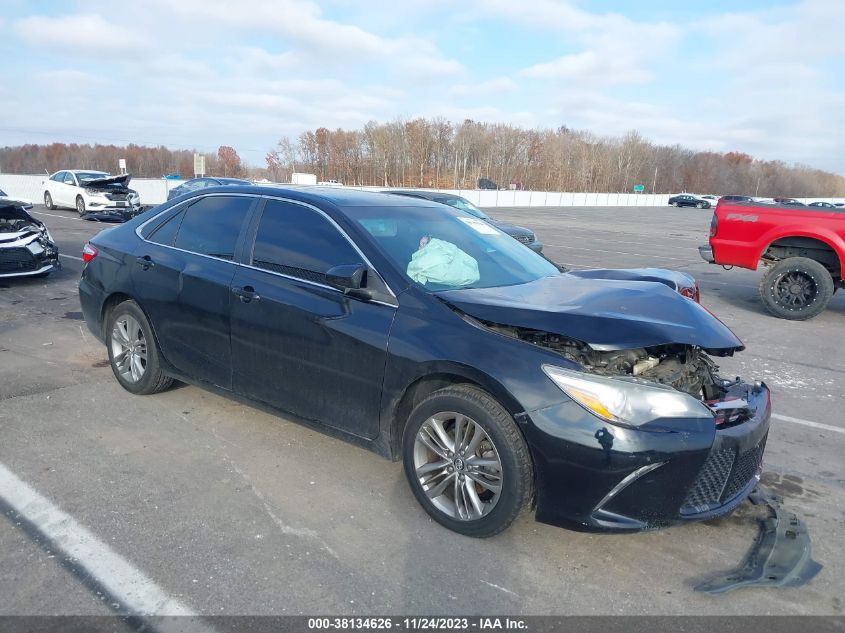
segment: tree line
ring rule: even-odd
[[[603,136],[562,126],[556,129],[527,129],[505,124],[480,123],[468,119],[457,125],[442,118],[418,119],[385,123],[370,122],[358,130],[316,128],[293,138],[283,137],[266,156],[264,166],[244,166],[235,148],[222,145],[216,153],[203,152],[207,175],[265,178],[278,182],[289,182],[293,172],[315,173],[319,180],[336,180],[346,184],[397,187],[475,188],[482,177],[504,187],[541,191],[596,192],[630,192],[634,185],[642,185],[647,193],[674,193],[684,191],[718,194],[742,194],[758,196],[827,197],[845,196],[845,179],[838,174],[775,160],[763,161],[741,152],[720,153],[652,143],[634,130],[620,137]],[[127,159],[127,170],[135,176],[157,178],[171,173],[187,179],[194,176],[194,150],[175,150],[131,144],[127,146],[53,143],[0,148],[0,173],[47,173],[70,168],[118,172],[118,159]]]
[[[284,136],[266,157],[268,177],[278,181],[289,179],[291,172],[314,172],[320,180],[334,179],[347,184],[395,187],[475,188],[480,178],[493,180],[498,186],[532,190],[580,192],[629,192],[637,184],[649,193],[672,193],[684,191],[719,194],[742,194],[758,196],[830,197],[845,195],[845,177],[803,165],[789,165],[784,162],[758,160],[745,153],[697,151],[677,145],[655,145],[633,130],[621,137],[602,136],[562,126],[556,129],[526,129],[504,124],[479,123],[468,119],[457,125],[441,118],[382,123],[370,122],[359,130],[317,128],[292,139]]]
[[[126,159],[127,171],[135,176],[158,178],[171,174],[177,174],[182,178],[194,178],[194,150],[172,150],[163,146],[153,147],[130,144],[126,146],[52,143],[45,145],[28,144],[20,146],[0,148],[0,173],[30,174],[51,173],[64,169],[86,169],[115,173],[119,172],[119,159]],[[236,177],[246,174],[235,148],[221,145],[216,153],[207,152],[201,153],[205,158],[205,173],[215,175]]]

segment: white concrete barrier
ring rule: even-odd
[[[443,190],[437,191],[459,195],[484,208],[507,207],[563,207],[586,206],[667,206],[670,194],[605,193],[599,192],[573,192],[494,190]],[[7,195],[31,200],[36,203],[43,202],[43,182],[49,177],[45,175],[34,175],[0,174],[0,190],[6,191]],[[175,180],[140,178],[133,178],[130,186],[137,191],[143,205],[154,205],[166,201],[168,192],[185,181]],[[845,202],[845,198],[830,199],[820,198],[801,198],[801,202],[807,203],[815,201]],[[384,187],[365,186],[353,188],[370,191],[383,191]]]

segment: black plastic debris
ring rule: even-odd
[[[756,541],[741,568],[729,573],[715,577],[695,587],[696,591],[717,594],[725,593],[741,587],[793,587],[803,585],[817,575],[823,566],[812,559],[811,541],[806,526],[797,514],[784,509],[782,498],[759,486],[748,497],[754,505],[768,505],[773,515],[761,521],[761,529]]]

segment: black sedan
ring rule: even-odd
[[[440,524],[469,536],[491,536],[508,527],[522,511],[534,506],[538,521],[588,530],[635,531],[723,515],[744,500],[759,479],[770,414],[770,395],[765,385],[722,379],[712,358],[743,351],[743,343],[708,311],[659,282],[582,278],[559,272],[551,263],[476,216],[425,200],[334,188],[287,189],[257,186],[212,188],[171,201],[92,239],[85,247],[79,298],[89,329],[106,344],[115,379],[131,394],[152,394],[167,388],[174,378],[257,402],[403,463],[411,489],[423,508]]]
[[[247,186],[252,184],[250,181],[236,178],[214,177],[201,177],[188,180],[169,191],[167,199],[170,200],[181,195],[211,187],[224,186]]]
[[[542,252],[543,244],[538,241],[534,232],[530,229],[493,219],[467,199],[457,195],[425,190],[388,190],[383,193],[426,199],[459,209],[489,223],[510,235],[536,252]]]
[[[711,207],[711,201],[689,194],[678,194],[680,195],[673,196],[669,198],[668,203],[670,206],[683,207],[687,206],[702,209],[706,209]]]

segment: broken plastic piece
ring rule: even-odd
[[[712,594],[720,594],[745,586],[793,587],[803,585],[817,575],[823,566],[812,559],[811,541],[805,524],[796,514],[782,508],[782,498],[759,486],[748,497],[754,505],[768,505],[773,515],[761,522],[761,530],[754,545],[741,568],[733,572],[718,576],[695,587],[695,590]]]

